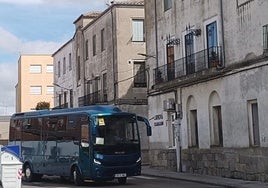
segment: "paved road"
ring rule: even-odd
[[[143,188],[164,188],[162,187],[171,188],[222,188],[224,187],[214,185],[210,185],[184,181],[171,179],[161,178],[145,176],[140,176],[138,177],[134,177],[128,178],[127,183],[126,185],[119,185],[116,181],[108,182],[100,184],[92,183],[86,183],[85,185],[81,186],[80,187],[80,188],[87,187],[112,187],[117,188],[115,187],[126,188],[134,187]],[[77,188],[80,186],[74,186],[74,184],[67,182],[61,182],[59,178],[44,178],[41,182],[23,183],[22,188],[41,188],[39,187],[48,188]]]

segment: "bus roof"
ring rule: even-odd
[[[23,117],[43,116],[54,115],[72,114],[77,113],[86,113],[92,115],[99,114],[103,114],[103,115],[107,114],[122,113],[127,113],[125,112],[121,112],[123,111],[119,108],[113,105],[91,105],[93,106],[88,106],[73,108],[62,109],[46,110],[39,110],[35,111],[27,112],[16,113],[12,115],[11,119]],[[130,113],[128,114],[132,114],[134,113]]]

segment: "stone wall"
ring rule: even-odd
[[[239,149],[225,148],[220,148],[202,149],[192,148],[182,150],[182,171],[184,172],[201,174],[208,175],[219,176],[229,178],[241,179],[245,180],[258,181],[268,181],[268,148],[243,148]]]
[[[176,163],[176,150],[174,149],[155,149],[151,149],[150,151],[149,149],[150,165],[151,167],[159,169],[174,171],[176,171],[177,168]]]

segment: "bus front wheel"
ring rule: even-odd
[[[78,167],[75,167],[72,172],[72,178],[75,185],[82,185],[83,184],[83,180],[80,174]]]
[[[33,181],[33,173],[31,168],[29,164],[28,163],[25,167],[24,172],[24,180],[27,182],[29,182]]]
[[[125,177],[121,177],[123,178],[118,178],[118,183],[122,185],[126,184],[127,178]]]

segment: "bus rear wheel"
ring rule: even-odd
[[[121,186],[122,185],[126,184],[127,178],[125,177],[121,177],[123,178],[118,178],[118,182]]]
[[[72,178],[75,185],[79,185],[78,186],[83,184],[83,180],[80,174],[78,167],[75,167],[72,172]]]

